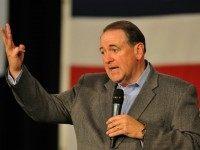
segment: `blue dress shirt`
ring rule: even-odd
[[[130,84],[125,87],[124,87],[119,84],[118,84],[117,88],[122,89],[124,92],[124,100],[122,106],[121,114],[127,114],[129,111],[132,105],[133,105],[136,98],[144,84],[147,79],[148,75],[150,71],[150,67],[148,62],[146,69],[145,67],[145,69],[136,83],[134,83]]]

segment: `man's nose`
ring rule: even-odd
[[[104,62],[108,64],[114,61],[114,59],[111,55],[107,53],[107,54],[104,55]]]

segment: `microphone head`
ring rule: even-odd
[[[114,103],[121,104],[122,105],[124,98],[124,93],[122,89],[116,89],[114,90],[113,99],[113,105]]]

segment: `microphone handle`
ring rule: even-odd
[[[116,139],[115,137],[111,137],[110,140],[110,147],[111,149],[114,148]]]
[[[113,116],[119,115],[121,113],[121,109],[122,105],[118,103],[114,103],[113,106]]]

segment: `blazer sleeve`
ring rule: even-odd
[[[197,95],[194,86],[190,85],[185,91],[180,98],[175,108],[171,124],[171,130],[166,131],[166,129],[154,125],[148,124],[147,125],[147,129],[144,138],[144,149],[164,149],[168,150],[175,149],[200,150],[200,116],[199,111],[196,106],[197,100]]]
[[[65,123],[72,124],[71,114],[70,116],[72,106],[74,103],[76,96],[80,88],[80,84],[78,84],[70,90],[62,93],[60,94],[49,94],[40,84],[37,80],[33,77],[25,66],[23,66],[23,72],[21,77],[19,81],[16,85],[12,85],[7,81],[9,85],[11,88],[16,100],[23,109],[33,120],[43,122],[61,123]],[[81,79],[80,82],[78,83],[81,83]]]

